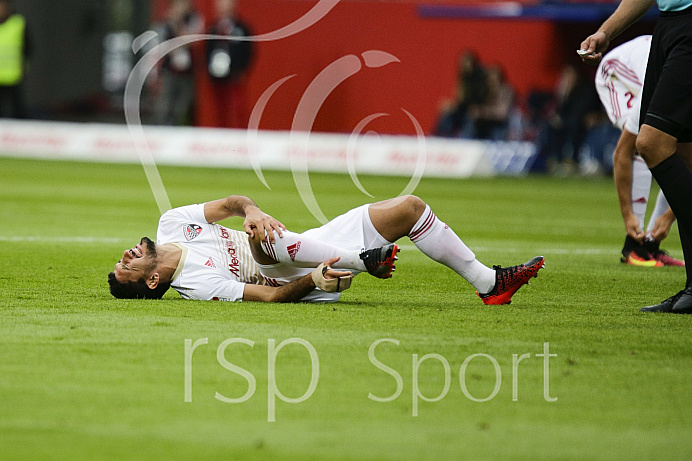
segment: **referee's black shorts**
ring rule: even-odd
[[[674,137],[680,142],[692,142],[692,7],[676,12],[661,12],[655,27],[642,95],[640,122],[658,129]]]

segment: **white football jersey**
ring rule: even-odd
[[[613,49],[604,56],[597,69],[595,80],[596,87],[601,101],[612,123],[621,130],[625,129],[634,134],[638,134],[639,128],[639,115],[641,104],[641,92],[644,82],[651,41],[651,35],[644,35],[627,42]]]
[[[256,284],[266,284],[252,256],[247,235],[243,232],[229,229],[217,224],[207,222],[204,212],[204,204],[195,204],[172,209],[162,215],[159,222],[156,241],[157,245],[173,243],[180,247],[183,253],[177,269],[172,278],[171,285],[185,299],[235,301],[242,300],[245,283]]]

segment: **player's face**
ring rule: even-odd
[[[124,251],[121,259],[114,267],[115,276],[119,283],[135,282],[143,278],[147,278],[156,267],[157,263],[155,242],[144,236],[139,243],[133,247]]]

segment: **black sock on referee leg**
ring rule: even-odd
[[[692,280],[692,264],[687,263],[688,260],[692,263],[692,244],[689,239],[687,233],[678,225],[679,234],[681,242],[684,258],[686,262],[685,266],[687,279],[686,282],[686,286],[691,286]]]
[[[686,236],[692,235],[692,174],[686,164],[678,154],[674,153],[659,164],[649,169],[663,191],[670,206],[678,221],[678,225],[682,239],[688,243],[683,243],[683,250],[686,262],[686,269],[688,272],[688,281],[691,279],[689,270],[687,267],[688,262],[692,263],[692,260],[688,260],[688,256],[692,257],[690,242]]]

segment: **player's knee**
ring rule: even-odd
[[[670,155],[676,150],[676,141],[673,137],[655,129],[650,129],[644,125],[637,137],[635,146],[638,154],[644,159],[649,167],[653,167],[662,161]]]
[[[407,213],[413,218],[417,218],[421,216],[425,209],[426,204],[423,200],[418,197],[414,195],[408,195],[404,197],[403,205],[405,208]]]
[[[650,136],[645,133],[640,133],[637,137],[635,146],[638,154],[642,156],[648,163],[648,159],[652,157],[655,149],[655,147]]]

